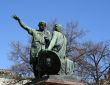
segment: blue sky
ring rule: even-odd
[[[79,27],[83,29],[88,31],[88,32],[84,38],[84,40],[101,41],[103,41],[110,40],[110,0],[0,0],[0,68],[8,68],[13,64],[10,60],[9,62],[8,58],[10,50],[10,42],[13,41],[19,41],[25,43],[26,43],[28,39],[28,35],[27,32],[22,29],[15,20],[14,20],[10,17],[15,14],[19,16],[27,25],[33,28],[37,28],[37,25],[39,21],[43,20],[47,22],[51,21],[51,20],[56,18],[60,24],[62,24],[64,27],[66,23],[72,20],[74,21],[78,21],[79,23]]]

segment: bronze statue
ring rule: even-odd
[[[29,33],[32,37],[32,42],[30,52],[30,64],[34,65],[33,66],[33,69],[35,77],[38,77],[39,73],[37,69],[36,68],[37,63],[38,65],[38,53],[43,50],[45,50],[48,46],[50,39],[51,36],[50,33],[46,28],[46,23],[44,21],[40,21],[38,25],[39,29],[37,30],[38,29],[33,29],[25,25],[18,16],[14,15],[13,18],[18,21],[19,25]],[[41,73],[43,72],[39,72]],[[42,75],[44,74],[40,74]]]
[[[25,25],[18,16],[14,15],[16,16],[13,16],[14,19],[18,21],[19,25],[29,33],[32,37],[32,43],[30,51],[30,63],[33,67],[34,74],[36,78],[41,78],[44,74],[51,75],[73,75],[74,66],[73,61],[72,61],[66,57],[66,50],[67,40],[65,36],[61,31],[62,29],[62,25],[58,24],[55,24],[53,28],[54,29],[52,38],[50,33],[46,28],[46,23],[42,21],[38,24],[39,29],[38,30],[34,29],[31,28]]]

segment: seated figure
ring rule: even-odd
[[[50,50],[56,53],[59,57],[61,62],[61,66],[60,70],[58,74],[62,74],[67,75],[68,74],[70,74],[68,75],[73,74],[74,64],[73,66],[73,61],[72,61],[66,57],[66,50],[67,40],[65,36],[61,31],[62,27],[63,26],[59,24],[55,24],[53,28],[54,31],[53,32],[52,38],[50,42],[49,46],[47,50]]]

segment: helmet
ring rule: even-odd
[[[55,24],[54,29],[57,31],[61,31],[63,26],[59,24]]]
[[[38,25],[39,26],[45,26],[46,28],[46,23],[44,21],[40,21]]]

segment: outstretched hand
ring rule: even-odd
[[[15,15],[11,16],[14,18],[12,19],[19,20],[21,19],[17,16]]]

